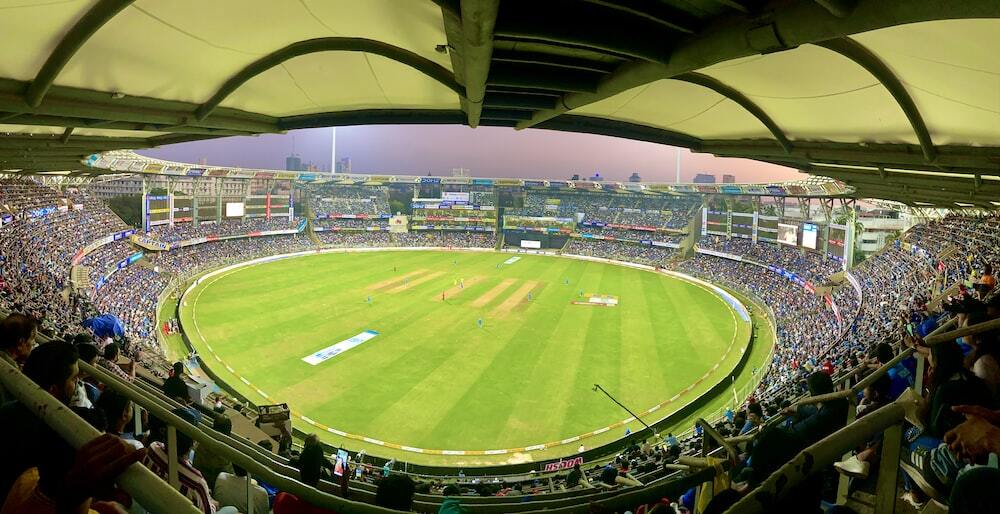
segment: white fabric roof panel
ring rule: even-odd
[[[32,80],[51,52],[74,24],[95,4],[98,0],[71,0],[67,2],[46,2],[38,0],[1,0],[0,5],[0,32],[3,38],[3,49],[0,53],[0,76],[20,80]]]
[[[354,52],[323,52],[294,58],[253,78],[238,89],[223,102],[222,106],[279,116],[286,116],[315,112],[383,108],[423,108],[460,109],[458,97],[453,91],[418,71],[385,57]]]
[[[862,140],[916,144],[917,140],[905,115],[888,92],[879,81],[858,64],[836,53],[817,46],[807,45],[793,50],[724,63],[701,71],[741,92],[768,114],[791,140],[821,140],[841,142],[856,142]]]
[[[127,94],[199,103],[206,101],[227,79],[255,60],[297,41],[322,37],[364,37],[404,48],[432,60],[450,70],[450,58],[433,50],[435,46],[446,42],[440,11],[433,3],[404,0],[339,0],[335,2],[284,0],[172,0],[168,2],[140,0],[117,15],[92,37],[69,62],[56,81],[58,85],[122,92]],[[296,104],[291,100],[269,107],[263,100],[255,103],[257,112],[278,115],[303,108],[315,111],[343,110],[334,98],[319,109]],[[340,59],[355,65],[338,71],[343,77],[370,74],[364,59]],[[348,52],[326,52],[319,55],[328,60]],[[434,105],[434,98],[422,98],[419,105]],[[37,64],[27,78],[31,79],[41,64]],[[412,99],[403,98],[400,103],[413,103]],[[296,80],[303,80],[303,74],[296,74]]]
[[[924,118],[935,144],[963,144],[1000,145],[1000,58],[996,55],[1000,48],[1000,20],[946,20],[893,27],[857,35],[852,37],[880,57],[904,84]]]
[[[703,138],[747,137],[752,138],[771,138],[771,134],[758,120],[740,106],[711,90],[700,86],[675,80],[661,80],[656,82],[629,90],[604,100],[570,111],[574,114],[602,117],[652,126]]]

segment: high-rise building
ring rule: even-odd
[[[722,182],[725,183],[734,183],[736,182],[735,177],[734,175],[730,174],[723,174],[723,178]]]
[[[336,173],[350,173],[352,170],[352,165],[350,157],[345,157],[336,161],[335,170]]]
[[[701,173],[697,173],[693,180],[693,183],[706,184],[716,184],[716,176],[713,174]]]
[[[286,161],[285,168],[288,171],[304,171],[302,163],[301,157],[295,154],[293,154],[286,157]]]
[[[630,182],[636,183],[641,182],[641,178],[638,172],[633,172],[628,179],[629,183]]]

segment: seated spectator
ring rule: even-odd
[[[197,457],[194,462],[194,467],[201,472],[211,489],[215,489],[215,482],[219,474],[223,472],[232,473],[234,472],[233,464],[223,456],[216,454],[207,448],[203,448],[197,452]],[[224,415],[216,415],[213,420],[213,429],[218,432],[225,435],[230,435],[232,430],[232,421],[228,416]]]
[[[177,431],[176,438],[177,442],[178,470],[178,476],[181,494],[190,499],[196,508],[207,514],[234,514],[239,511],[231,506],[219,509],[219,504],[211,495],[211,491],[202,474],[190,463],[189,456],[195,445],[195,441],[181,431]],[[142,463],[164,480],[168,480],[168,449],[164,443],[157,441],[150,444],[148,451]],[[172,412],[194,426],[198,424],[198,415],[192,410],[185,408],[178,408]]]
[[[9,315],[0,322],[0,359],[19,369],[24,360],[28,357],[34,344],[38,332],[36,320],[17,313]],[[6,391],[0,383],[0,405],[12,399],[8,397]]]
[[[165,395],[183,404],[187,404],[191,401],[186,383],[183,378],[184,370],[184,364],[179,361],[172,364],[172,374],[163,382],[163,391]]]
[[[461,496],[461,491],[459,487],[453,484],[449,484],[443,491],[443,495],[447,498],[443,500],[437,514],[462,514],[468,511],[460,505],[460,500],[457,496]]]
[[[413,498],[415,491],[415,484],[408,476],[394,473],[382,478],[379,482],[376,491],[375,504],[378,506],[401,511],[410,511],[412,506]]]
[[[113,390],[108,390],[103,393],[98,401],[97,408],[103,412],[108,424],[107,433],[118,437],[134,448],[139,449],[143,448],[143,444],[139,441],[130,433],[126,433],[126,429],[133,420],[134,410],[131,400]]]
[[[101,394],[100,385],[99,381],[88,374],[81,372],[80,377],[79,389],[82,389],[82,395],[87,398],[91,404],[96,404]],[[76,344],[81,361],[93,366],[97,364],[97,360],[99,355],[99,351],[95,345],[90,343]],[[81,393],[78,392],[78,395],[73,398],[76,399]]]
[[[115,343],[110,343],[105,347],[103,356],[98,361],[100,366],[108,370],[123,380],[131,383],[135,377],[135,362],[131,361],[124,367],[117,362],[120,354],[119,346]]]
[[[251,484],[254,506],[254,513],[265,514],[269,512],[268,496],[266,490],[250,477],[243,468],[233,465],[233,473],[222,472],[218,475],[213,490],[214,496],[220,504],[230,505],[236,508],[241,512],[247,512],[247,481],[249,480]]]

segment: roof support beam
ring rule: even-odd
[[[556,55],[539,52],[529,52],[495,49],[491,59],[496,62],[504,62],[542,65],[551,67],[594,72],[603,74],[611,72],[619,63],[598,61],[587,59]]]
[[[839,54],[855,62],[866,70],[882,83],[903,111],[910,123],[917,137],[927,162],[934,162],[936,153],[932,139],[919,111],[905,87],[885,63],[880,60],[877,56],[862,45],[847,37],[843,37],[816,43],[817,45]]]
[[[815,0],[818,4],[822,6],[832,14],[840,18],[845,18],[850,16],[858,0]]]
[[[467,100],[467,124],[473,128],[478,127],[483,107],[493,50],[493,34],[499,8],[499,0],[461,0],[462,45],[465,86],[465,96]]]
[[[25,100],[31,107],[38,107],[60,72],[78,50],[104,25],[120,12],[131,4],[135,0],[100,0],[77,22],[63,38],[49,56],[25,92]]]
[[[739,91],[710,76],[695,72],[689,72],[678,75],[674,79],[708,88],[738,104],[759,120],[774,136],[778,143],[784,150],[786,154],[790,154],[792,150],[792,145],[782,130],[766,112]]]
[[[489,107],[496,107],[533,110],[551,108],[556,104],[554,98],[537,95],[524,95],[512,93],[489,92],[485,98],[484,102],[484,106]]]
[[[625,64],[603,79],[596,93],[571,93],[564,95],[556,108],[537,112],[530,121],[519,123],[517,129],[527,128],[575,109],[610,97],[636,87],[737,58],[791,49],[804,44],[814,43],[895,25],[940,19],[983,18],[1000,18],[1000,3],[993,0],[969,0],[961,2],[928,2],[924,0],[897,0],[890,2],[879,0],[859,0],[852,14],[849,18],[831,18],[828,11],[814,2],[794,2],[759,15],[743,14],[719,20],[675,45],[664,62],[634,62]]]
[[[614,1],[602,0],[583,0],[590,3],[645,19],[670,29],[692,35],[695,31],[695,19],[687,13],[682,10],[674,8],[657,0],[618,0]]]
[[[811,162],[833,164],[895,167],[923,171],[970,173],[974,170],[985,176],[1000,176],[1000,147],[937,147],[938,154],[934,164],[927,164],[919,146],[900,144],[871,144],[861,145],[845,143],[796,142],[790,154],[786,154],[769,143],[750,140],[737,141],[707,140],[695,150],[727,157],[740,157],[765,160],[772,159],[791,161],[806,164]]]
[[[363,52],[382,56],[408,66],[439,82],[461,96],[465,94],[465,90],[455,79],[453,73],[437,63],[408,50],[378,41],[362,38],[340,37],[325,37],[296,42],[265,56],[250,64],[228,79],[223,84],[209,100],[197,108],[194,115],[198,121],[204,120],[231,94],[248,81],[258,75],[293,58],[314,53],[334,51]]]
[[[590,92],[595,91],[601,75],[594,72],[553,68],[547,66],[528,64],[518,64],[498,62],[493,64],[485,85],[498,86],[540,88],[561,91],[577,91]]]
[[[66,127],[61,137],[60,138],[60,142],[64,144],[65,145],[69,140],[73,132],[75,127]]]

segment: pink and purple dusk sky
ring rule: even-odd
[[[337,127],[336,132],[336,158],[351,157],[353,173],[377,173],[452,175],[452,168],[468,168],[472,176],[567,179],[574,173],[587,178],[597,172],[607,180],[624,180],[637,171],[645,182],[673,182],[675,178],[677,148],[669,146],[596,135],[530,129],[519,132],[509,128],[432,125]],[[292,131],[286,134],[228,138],[179,144],[140,152],[151,157],[194,163],[204,161],[209,165],[273,169],[284,169],[286,157],[294,151],[305,162],[313,163],[323,170],[329,170],[331,159],[331,128]],[[689,183],[696,173],[713,173],[719,182],[723,173],[733,174],[738,182],[760,182],[799,179],[806,176],[793,169],[744,159],[719,158],[682,149],[681,180]]]

